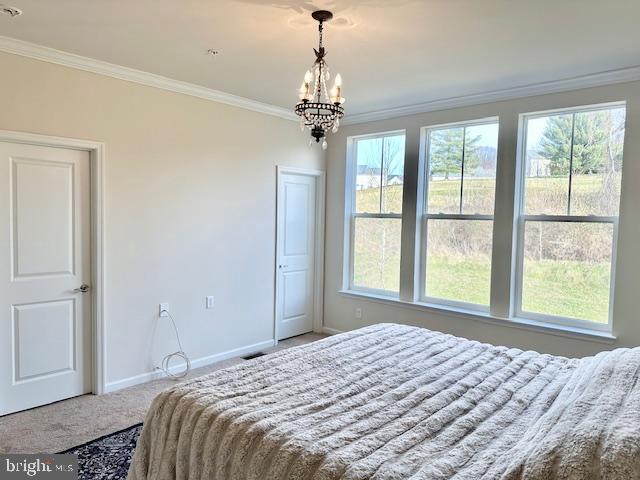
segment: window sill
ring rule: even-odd
[[[612,333],[576,327],[570,327],[542,321],[522,318],[505,318],[494,316],[487,312],[425,303],[403,301],[395,297],[352,290],[342,290],[338,293],[346,297],[359,298],[374,302],[382,303],[398,307],[441,314],[466,319],[480,320],[486,323],[559,336],[607,344],[613,344],[617,339]]]

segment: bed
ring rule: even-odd
[[[640,477],[640,349],[619,349],[582,359],[572,359],[486,344],[420,328],[391,324],[378,324],[260,357],[174,387],[160,394],[149,409],[129,472],[129,480],[158,479],[244,480],[283,479],[327,480],[342,479],[635,479]]]

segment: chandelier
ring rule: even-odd
[[[322,148],[327,149],[326,135],[330,131],[337,132],[340,120],[344,115],[344,110],[342,106],[345,100],[341,95],[342,81],[340,74],[335,75],[333,88],[328,92],[327,84],[330,80],[330,73],[325,60],[326,52],[323,46],[323,23],[332,19],[334,14],[325,10],[320,10],[312,13],[312,17],[319,22],[319,43],[318,50],[314,49],[316,59],[310,70],[307,71],[299,91],[299,101],[295,107],[295,113],[301,117],[301,128],[304,132],[305,127],[309,129],[312,137],[310,144],[315,140],[318,144],[322,139]]]

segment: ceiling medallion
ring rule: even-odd
[[[312,12],[312,17],[319,22],[319,43],[318,50],[314,49],[316,59],[310,70],[307,71],[299,91],[299,101],[295,107],[295,113],[301,117],[301,128],[304,132],[305,127],[311,131],[310,145],[315,140],[318,144],[322,139],[322,148],[327,149],[326,135],[330,130],[334,133],[338,131],[340,119],[345,115],[342,105],[346,99],[341,96],[342,86],[342,80],[340,74],[335,75],[333,88],[328,92],[327,84],[330,80],[330,73],[325,60],[326,52],[323,46],[323,23],[332,19],[334,14],[325,10]]]

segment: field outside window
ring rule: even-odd
[[[625,108],[621,106],[563,112],[555,114],[525,116],[523,124],[524,142],[522,177],[523,183],[518,232],[520,249],[517,316],[585,321],[606,326],[610,320],[613,261],[619,205],[625,122]]]
[[[506,288],[496,298],[506,299],[506,305],[495,305],[497,311],[515,320],[555,323],[560,329],[579,328],[610,332],[625,130],[625,103],[603,105],[521,115],[515,197],[501,199],[500,208],[515,209],[515,231],[494,231],[499,124],[498,117],[422,128],[419,189],[420,198],[412,198],[413,192],[404,192],[405,134],[400,132],[350,138],[346,227],[345,288],[362,292],[398,298],[402,279],[409,281],[411,271],[401,276],[403,196],[416,200],[418,210],[415,267],[418,281],[403,301],[440,306],[456,310],[493,311],[491,288]],[[492,278],[493,235],[504,244],[508,241],[514,250],[512,275],[501,279]]]
[[[490,298],[492,238],[497,155],[498,123],[495,119],[475,122],[428,128],[425,132],[426,151],[425,166],[426,183],[423,223],[423,283],[422,300],[432,303],[457,304],[473,308],[488,309]]]
[[[351,236],[352,240],[351,271],[351,289],[368,290],[394,294],[399,293],[400,271],[401,223],[404,176],[404,160],[405,138],[404,134],[391,134],[357,139],[354,143],[353,201],[354,209],[351,215]]]

